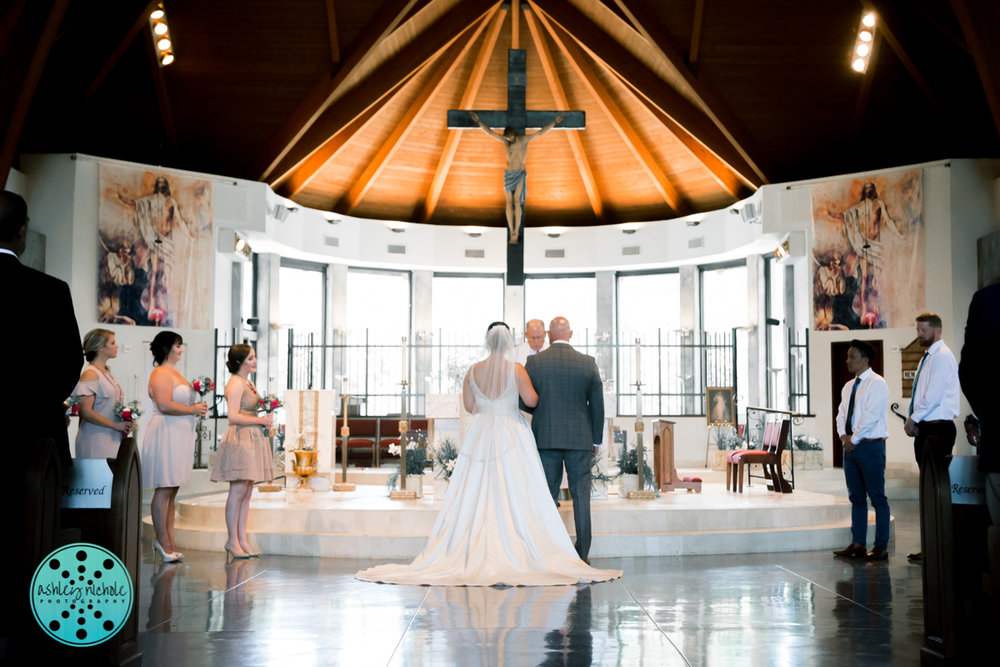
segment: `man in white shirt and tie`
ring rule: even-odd
[[[533,356],[547,347],[546,342],[546,332],[544,323],[538,319],[532,319],[526,323],[524,335],[526,341],[515,348],[515,361],[524,365],[526,364],[528,357]]]
[[[922,471],[925,451],[938,460],[944,460],[952,451],[956,438],[956,427],[954,421],[960,414],[960,385],[957,360],[942,339],[942,320],[936,313],[924,313],[916,317],[916,330],[919,343],[926,351],[918,367],[912,388],[909,416],[904,426],[905,433],[914,438],[913,446],[916,460]],[[907,555],[911,561],[922,561],[922,552]]]
[[[845,384],[836,420],[844,451],[843,465],[852,509],[852,544],[833,553],[838,556],[876,560],[886,560],[890,526],[890,511],[884,489],[885,469],[885,440],[888,435],[887,415],[889,404],[889,391],[885,380],[870,368],[876,350],[865,341],[853,340],[847,355],[847,370],[855,375],[855,379]],[[876,515],[876,531],[873,551],[866,553],[866,542],[868,509],[866,495],[870,500]]]

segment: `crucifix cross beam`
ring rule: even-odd
[[[554,129],[566,130],[585,130],[585,111],[547,111],[526,109],[526,51],[519,49],[510,49],[508,53],[507,96],[507,110],[473,110],[484,124],[493,128],[502,128],[511,127],[519,134],[524,134],[526,130],[537,130],[551,123],[562,113],[566,118]],[[469,114],[469,110],[448,110],[447,115],[447,125],[449,129],[478,129],[479,127]]]

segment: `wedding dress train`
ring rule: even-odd
[[[518,391],[513,362],[507,361],[506,386],[497,398],[489,399],[477,386],[474,373],[469,373],[476,404],[474,419],[468,430],[438,516],[424,550],[409,564],[380,565],[357,573],[356,578],[367,581],[401,584],[463,586],[519,585],[532,586],[561,585],[610,580],[621,576],[621,570],[596,570],[579,559],[550,494],[530,427],[517,408]]]

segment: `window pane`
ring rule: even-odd
[[[571,342],[576,349],[592,355],[596,332],[596,279],[592,277],[571,277],[569,278],[527,278],[525,282],[525,321],[532,319],[541,319],[547,325],[554,317],[561,316],[567,318],[573,331]],[[516,343],[523,339],[523,332],[517,332]]]
[[[362,415],[398,414],[400,410],[400,383],[403,375],[401,351],[401,338],[408,337],[408,345],[413,345],[409,335],[410,313],[410,277],[408,273],[383,271],[349,270],[347,276],[347,309],[350,327],[346,334],[345,358],[341,366],[345,370],[353,394],[358,395],[361,402],[360,411]],[[407,357],[411,371],[413,355],[408,353]]]
[[[489,323],[503,319],[503,279],[499,276],[433,276],[432,281],[432,321],[431,376],[429,388],[430,393],[460,393],[465,373],[471,365],[482,357],[482,345],[486,329]]]
[[[643,392],[643,415],[683,414],[686,377],[683,367],[684,357],[679,347],[680,295],[680,280],[678,272],[618,277],[618,349],[619,409],[621,414],[635,414],[636,338],[643,344],[641,353]]]
[[[705,270],[701,272],[703,330],[707,332],[717,332],[730,331],[735,327],[745,327],[748,321],[747,312],[747,273],[745,265],[725,268]]]
[[[279,274],[279,350],[287,350],[290,330],[294,332],[296,346],[319,345],[324,344],[324,296],[325,268],[310,269],[280,266]],[[322,349],[310,349],[298,346],[294,351],[294,365],[289,378],[288,357],[284,354],[279,355],[279,372],[281,376],[275,385],[297,389],[318,389],[326,387]]]

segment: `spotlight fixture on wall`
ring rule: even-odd
[[[388,227],[392,233],[402,233],[406,231],[406,227],[400,223],[392,223],[388,225]]]
[[[637,223],[627,223],[621,227],[621,233],[628,235],[634,234],[640,227],[641,225]]]
[[[778,259],[782,259],[790,255],[790,243],[787,237],[782,243],[777,246],[774,252],[774,256]]]
[[[865,11],[862,15],[859,26],[854,47],[851,54],[851,68],[858,73],[864,73],[867,69],[872,52],[874,41],[875,31],[877,20],[876,14],[871,11]]]
[[[322,214],[326,220],[330,224],[337,224],[342,221],[337,215],[331,212],[327,212]]]
[[[160,66],[166,66],[171,64],[175,59],[171,37],[163,5],[163,3],[158,3],[156,7],[150,14],[149,20],[153,43],[157,54],[157,60]]]
[[[238,233],[235,233],[234,238],[234,250],[238,256],[247,260],[251,259],[253,252],[251,247],[247,239]]]

